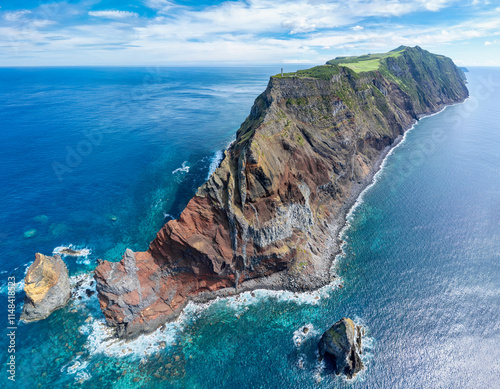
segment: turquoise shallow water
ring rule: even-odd
[[[128,343],[110,340],[95,298],[89,274],[97,258],[118,259],[125,247],[144,249],[165,220],[178,215],[198,185],[204,181],[212,164],[248,113],[254,97],[264,89],[273,68],[232,69],[1,69],[0,116],[2,143],[0,180],[5,184],[0,204],[2,292],[1,308],[6,312],[6,278],[12,274],[20,281],[36,250],[50,255],[55,247],[71,245],[92,250],[86,258],[65,257],[77,291],[73,302],[44,321],[17,327],[16,349],[16,387],[155,388],[495,388],[499,383],[500,301],[499,237],[500,195],[499,69],[473,68],[468,74],[471,99],[420,121],[387,159],[384,167],[349,218],[350,225],[344,230],[345,254],[335,264],[344,288],[332,285],[313,293],[299,294],[258,291],[203,306],[189,306],[179,320],[150,335]],[[325,375],[314,354],[322,331],[345,315],[366,326],[363,360],[368,368],[352,381]],[[7,345],[5,335],[0,342],[4,367]],[[35,228],[36,234],[27,238],[24,233]],[[81,156],[71,161],[71,149]],[[5,368],[1,381],[9,385]],[[306,324],[310,329],[306,337],[301,330]],[[16,296],[20,312],[22,292]],[[60,165],[72,169],[61,174]]]

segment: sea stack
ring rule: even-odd
[[[324,359],[333,366],[336,375],[343,373],[350,379],[363,369],[363,364],[359,356],[362,352],[361,327],[356,325],[350,318],[342,318],[323,334],[319,344],[319,349],[320,357]]]
[[[45,319],[54,311],[65,306],[70,298],[70,287],[67,267],[59,255],[46,256],[37,252],[34,263],[29,268],[25,280],[25,284],[24,288],[25,294],[25,298],[21,320],[29,322]]]
[[[360,193],[371,181],[387,153],[420,117],[437,112],[447,105],[463,101],[468,95],[463,72],[449,58],[415,47],[402,47],[387,53],[337,59],[313,68],[271,77],[267,89],[256,99],[248,117],[237,132],[235,141],[225,152],[224,158],[216,170],[189,202],[179,218],[164,225],[145,253],[128,251],[119,264],[103,261],[96,269],[97,290],[100,304],[108,324],[117,328],[119,337],[134,337],[176,317],[189,300],[200,301],[258,288],[301,291],[319,288],[332,281],[331,265],[340,245],[335,243],[348,211]]]

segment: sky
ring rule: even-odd
[[[402,45],[419,46],[432,52],[449,56],[459,65],[500,66],[500,0],[335,0],[248,0],[244,1],[188,0],[87,0],[55,2],[39,0],[0,0],[0,66],[85,66],[89,65],[132,66],[227,66],[281,64],[320,64],[337,56],[384,52]]]

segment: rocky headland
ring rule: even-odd
[[[420,117],[437,112],[447,105],[463,101],[468,95],[463,72],[447,57],[433,54],[418,47],[401,47],[388,53],[336,58],[323,66],[271,77],[267,89],[259,96],[220,165],[204,185],[200,187],[178,219],[165,223],[145,253],[127,250],[120,262],[101,262],[95,272],[99,300],[108,324],[116,328],[119,337],[130,337],[153,330],[163,323],[176,317],[188,301],[202,301],[256,288],[283,289],[299,291],[321,287],[331,281],[331,265],[338,248],[338,232],[345,222],[346,214],[360,193],[370,182],[388,151]]]
[[[71,291],[67,267],[58,254],[52,257],[37,253],[34,262],[29,268],[25,278],[25,284],[24,288],[25,294],[25,299],[22,313],[20,319],[26,322],[41,320],[46,318],[54,311],[65,306],[69,302]]]

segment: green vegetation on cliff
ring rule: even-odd
[[[284,73],[283,78],[292,77],[296,77],[303,78],[307,77],[320,79],[327,80],[331,79],[333,75],[339,74],[339,70],[338,66],[325,65],[321,65],[309,69],[299,70],[295,72],[291,73]],[[273,76],[277,78],[282,78],[281,73]]]
[[[304,78],[331,79],[334,75],[338,75],[341,68],[348,68],[359,74],[377,71],[382,72],[385,76],[390,74],[389,67],[397,63],[401,64],[410,59],[416,64],[421,61],[416,57],[423,57],[424,61],[429,66],[426,70],[438,70],[439,66],[438,62],[447,60],[452,61],[448,58],[440,55],[432,54],[418,46],[414,47],[401,46],[386,53],[369,54],[358,56],[350,56],[336,57],[335,59],[327,61],[325,65],[316,66],[309,69],[305,69],[294,72],[274,75],[275,78]],[[395,80],[399,77],[397,74],[391,79]],[[400,80],[403,84],[405,80]]]
[[[371,77],[375,79],[381,76],[385,79],[396,84],[403,92],[407,94],[419,109],[436,103],[429,100],[430,95],[444,94],[452,98],[457,98],[462,94],[465,77],[463,71],[455,66],[451,59],[441,55],[433,54],[417,46],[413,47],[401,46],[386,53],[369,54],[360,56],[338,57],[329,61],[324,65],[298,71],[291,73],[279,74],[273,77],[277,79],[299,79],[310,78],[334,82],[345,73],[352,80],[356,80],[362,77]],[[336,89],[335,93],[348,107],[353,108],[358,97],[352,94],[352,86],[341,82]],[[372,89],[375,104],[379,110],[386,111],[385,105],[382,101],[385,97],[380,95],[381,91],[374,85],[365,85],[365,89]],[[292,101],[288,100],[288,104],[301,105],[302,100]]]
[[[401,46],[387,53],[368,54],[360,56],[338,57],[329,61],[324,65],[317,66],[309,69],[299,70],[292,73],[284,73],[282,77],[309,77],[321,79],[331,79],[333,75],[339,74],[339,67],[346,67],[358,73],[368,72],[378,70],[381,64],[381,60],[391,57],[398,57],[401,53],[410,48],[405,46]],[[273,77],[282,78],[281,73]]]
[[[232,196],[236,205],[232,209],[252,203],[261,196],[275,193],[281,170],[284,165],[297,176],[304,177],[303,166],[293,168],[290,159],[307,164],[307,171],[319,170],[330,182],[319,181],[316,185],[328,187],[334,201],[339,201],[350,189],[351,182],[359,182],[366,178],[381,150],[388,146],[421,116],[438,111],[445,105],[461,101],[468,95],[463,74],[449,58],[431,53],[418,47],[401,46],[387,53],[366,55],[357,57],[338,57],[324,65],[271,77],[268,87],[256,100],[249,116],[238,130],[236,140],[229,152],[232,157],[231,166],[238,166],[239,173],[234,176],[234,186],[241,189]],[[288,198],[290,189],[285,193],[280,193],[278,198]],[[247,184],[251,188],[246,194],[244,189]]]
[[[335,65],[347,67],[353,70],[357,73],[367,72],[374,71],[379,69],[382,62],[381,61],[390,57],[394,58],[400,56],[402,52],[408,49],[406,46],[401,46],[396,49],[386,53],[369,54],[360,56],[338,57],[333,60],[328,61],[326,65]]]
[[[423,107],[433,103],[430,99],[433,98],[426,89],[430,88],[433,94],[442,94],[455,99],[459,97],[464,88],[465,75],[453,62],[450,58],[441,55],[433,54],[417,46],[413,48],[408,47],[403,50],[400,56],[395,56],[387,57],[381,64],[380,72],[383,76],[397,84],[406,93],[411,97],[415,104]]]

